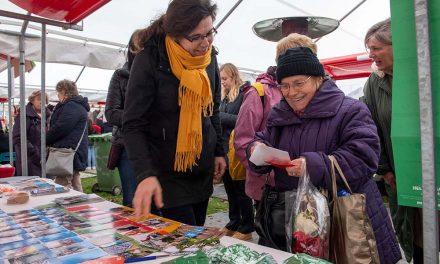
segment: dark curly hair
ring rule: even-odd
[[[168,6],[166,13],[162,15],[151,23],[149,27],[139,31],[136,40],[139,42],[134,46],[139,49],[134,51],[136,53],[140,51],[143,47],[145,42],[149,40],[154,35],[163,35],[168,34],[174,38],[181,38],[188,35],[192,31],[194,30],[203,19],[210,16],[214,22],[216,16],[217,8],[217,4],[212,4],[210,0],[172,0]]]

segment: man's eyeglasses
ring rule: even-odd
[[[277,87],[283,92],[287,92],[291,89],[289,88],[297,89],[301,89],[311,77],[310,75],[308,78],[303,81],[298,81],[290,84],[288,83],[279,84]]]
[[[210,41],[212,41],[214,37],[217,33],[217,30],[214,28],[212,28],[209,32],[204,35],[200,34],[196,34],[191,36],[185,36],[185,40],[186,39],[191,42],[200,42],[206,38]]]

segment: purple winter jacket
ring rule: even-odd
[[[27,144],[28,166],[28,175],[33,176],[41,176],[41,117],[37,113],[30,102],[26,106],[26,124]],[[18,114],[15,119],[13,129],[13,142],[16,154],[16,176],[22,176],[21,161],[21,148],[20,119],[20,115]],[[46,124],[49,124],[51,114],[50,110],[46,108]]]
[[[265,177],[248,169],[248,161],[246,155],[246,148],[254,139],[256,132],[261,131],[265,128],[268,115],[273,106],[279,102],[282,97],[280,90],[276,88],[277,84],[268,73],[261,73],[255,81],[263,83],[265,93],[264,100],[264,108],[261,99],[257,91],[250,86],[243,87],[244,97],[237,119],[235,126],[234,144],[236,155],[240,161],[246,168],[246,173],[245,193],[251,198],[258,201],[261,199],[262,191],[265,181]],[[271,185],[273,185],[273,177],[271,177]]]
[[[262,141],[267,144],[288,152],[292,160],[302,156],[306,158],[307,169],[313,184],[318,187],[323,187],[332,192],[330,169],[331,164],[327,155],[334,155],[338,161],[344,173],[353,192],[366,194],[367,212],[370,218],[376,238],[381,264],[394,263],[401,259],[401,253],[386,209],[372,176],[377,169],[380,151],[380,143],[376,127],[367,106],[359,101],[345,96],[332,80],[326,79],[300,117],[296,114],[284,99],[274,107],[269,116],[266,130],[257,134],[255,141]],[[291,190],[297,188],[299,178],[288,176],[285,169],[281,169],[270,166],[264,166],[258,167],[249,161],[250,168],[259,173],[266,173],[273,169],[275,173],[275,188],[280,191]],[[343,188],[343,184],[339,179],[338,187]],[[248,148],[250,150],[252,143]]]

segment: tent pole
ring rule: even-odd
[[[239,0],[228,12],[217,24],[215,27],[217,30],[226,19],[231,15],[238,6],[239,5],[240,5],[243,0]]]
[[[424,263],[429,263],[438,264],[439,260],[438,249],[439,251],[438,230],[438,223],[436,189],[435,149],[434,128],[432,87],[431,80],[431,67],[430,38],[428,12],[428,0],[414,0],[414,9],[416,32],[417,55],[418,65],[418,76],[419,96],[420,118],[421,148],[422,178],[423,194],[422,193],[423,205],[423,247]]]
[[[76,84],[77,82],[81,76],[86,67],[87,66],[83,66],[75,81]]]
[[[13,125],[12,114],[12,106],[13,102],[12,95],[12,89],[14,89],[15,88],[13,83],[14,79],[12,68],[11,58],[8,54],[7,58],[8,70],[8,104],[9,120],[8,124],[9,128],[9,134],[8,132],[9,140],[9,162],[13,167],[13,139],[12,135],[13,129],[12,123]]]
[[[340,23],[351,14],[364,3],[367,1],[365,0],[363,0],[360,2],[348,12],[340,19],[338,20]],[[321,37],[319,38],[314,41],[315,43],[321,39],[323,37]]]
[[[46,179],[46,126],[46,98],[47,100],[46,93],[46,36],[46,24],[42,24],[42,29],[41,34],[42,32],[41,45],[41,131],[41,176]]]
[[[23,174],[19,176],[28,176],[28,168],[27,145],[26,120],[26,109],[25,86],[25,39],[24,35],[29,21],[24,21],[21,31],[21,34],[19,38],[19,46],[20,62],[19,66],[20,80],[20,129],[21,153],[20,153],[22,173]]]

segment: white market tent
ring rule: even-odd
[[[125,45],[117,43],[95,39],[86,38],[75,35],[53,30],[48,30],[46,40],[46,63],[58,63],[110,70],[114,70],[122,67],[125,61]],[[19,58],[19,42],[20,32],[9,30],[0,30],[0,52],[15,58]],[[41,62],[41,35],[31,34],[27,33],[25,36],[25,45],[26,49],[25,58],[27,60]],[[81,94],[89,98],[91,102],[101,101],[105,101],[106,91],[101,89],[92,90],[90,89],[81,89]],[[7,83],[0,83],[0,97],[8,97],[7,88]],[[12,26],[22,26],[17,22],[6,20],[0,20],[0,24]],[[36,85],[26,85],[26,94],[41,88]],[[48,93],[51,99],[56,100],[56,96],[53,92],[55,87],[48,87]],[[0,60],[0,72],[7,70],[7,62]],[[42,28],[31,24],[29,27],[40,32]]]

